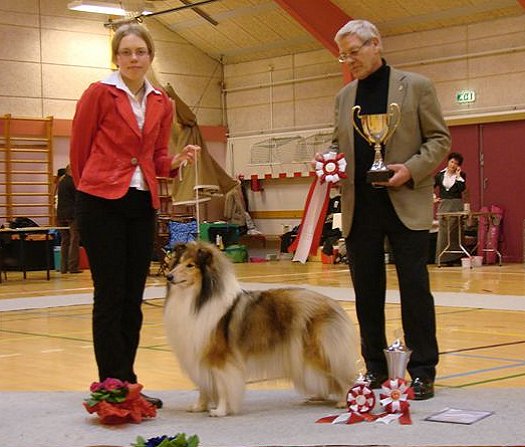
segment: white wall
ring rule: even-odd
[[[111,68],[110,31],[102,25],[109,19],[104,15],[77,12],[67,10],[68,0],[1,0],[0,7],[0,70],[2,81],[0,85],[0,114],[8,113],[19,116],[45,116],[52,115],[56,118],[72,119],[76,101],[89,84],[107,76]],[[158,51],[153,66],[156,74],[162,84],[170,81],[181,98],[191,106],[198,104],[197,116],[200,123],[218,125],[222,119],[220,90],[218,86],[222,71],[217,69],[217,62],[213,60],[152,18],[144,23],[152,33]],[[210,82],[213,73],[214,82]]]

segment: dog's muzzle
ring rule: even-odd
[[[171,273],[167,273],[169,274],[165,275],[166,278],[169,283],[175,285],[180,284],[186,282],[186,280],[182,280],[178,281],[175,280],[175,275]]]

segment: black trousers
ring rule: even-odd
[[[392,248],[399,284],[402,324],[406,346],[413,350],[407,369],[412,378],[417,377],[434,380],[438,356],[434,301],[430,289],[427,266],[429,239],[429,231],[416,231],[408,229],[399,219],[390,201],[386,189],[376,189],[370,186],[363,186],[356,191],[356,207],[351,231],[346,240],[351,275],[356,297],[356,310],[360,329],[362,353],[368,371],[387,374],[387,365],[383,349],[387,347],[385,323],[386,273],[384,258],[384,243],[387,236]]]
[[[130,189],[123,198],[114,200],[104,199],[79,192],[77,196],[77,220],[82,241],[87,253],[94,285],[94,301],[92,323],[94,349],[100,380],[110,377],[134,383],[138,380],[134,370],[134,363],[139,342],[143,317],[141,307],[144,290],[152,254],[155,220],[155,212],[151,204],[151,196],[149,192]]]

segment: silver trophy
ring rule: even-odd
[[[404,379],[406,374],[407,367],[412,351],[403,344],[398,337],[387,349],[384,349],[384,351],[387,362],[388,372],[389,379],[395,379],[397,378]]]
[[[375,150],[374,161],[366,176],[367,183],[382,182],[386,182],[393,175],[393,171],[389,170],[384,163],[381,152],[382,144],[386,144],[395,131],[399,124],[401,118],[399,105],[391,102],[388,113],[382,114],[376,114],[360,115],[361,108],[358,104],[352,108],[352,124],[357,131],[369,144],[373,145]],[[356,121],[356,117],[361,123],[362,131]]]

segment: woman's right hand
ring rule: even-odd
[[[200,146],[194,145],[188,145],[184,147],[181,153],[176,154],[172,159],[171,169],[176,169],[186,162],[192,164],[197,156],[197,152],[201,150]]]

